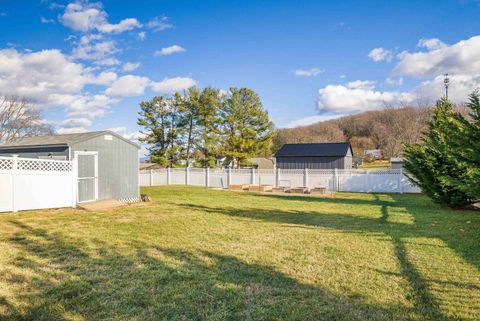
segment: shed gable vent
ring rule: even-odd
[[[104,140],[113,140],[113,139],[112,135],[104,135]]]

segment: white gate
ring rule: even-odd
[[[77,176],[78,181],[77,198],[78,203],[95,201],[98,200],[98,152],[80,151],[75,151],[75,157],[77,164],[78,172]]]

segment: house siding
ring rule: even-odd
[[[281,169],[306,169],[304,168],[313,169],[333,169],[335,168],[340,169],[351,168],[352,164],[351,161],[351,157],[295,157],[277,157],[277,167]]]
[[[43,146],[41,147],[14,147],[6,149],[0,149],[0,156],[4,156],[9,157],[13,155],[18,155],[18,157],[27,158],[35,158],[53,156],[64,156],[68,159],[68,146],[55,147]]]

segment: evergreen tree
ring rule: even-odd
[[[140,103],[141,109],[137,124],[144,127],[147,131],[141,131],[145,136],[142,140],[150,145],[149,149],[150,153],[151,161],[158,163],[164,166],[172,166],[177,161],[178,147],[178,133],[176,121],[176,107],[173,100],[166,96],[156,96],[149,101],[144,101]]]
[[[431,198],[435,202],[455,208],[465,207],[473,202],[471,195],[460,188],[458,183],[462,180],[463,171],[466,167],[459,158],[457,153],[458,149],[456,147],[460,133],[464,132],[465,128],[463,118],[458,114],[454,112],[453,107],[446,99],[439,100],[433,113],[432,119],[429,124],[428,131],[419,144],[407,145],[405,152],[406,160],[405,165],[409,178],[421,188],[422,192]]]
[[[224,107],[221,114],[224,139],[222,154],[226,156],[228,163],[232,162],[238,166],[245,165],[249,158],[263,154],[268,153],[271,148],[274,131],[273,123],[269,120],[268,113],[263,107],[259,97],[256,93],[249,89],[245,88],[231,88],[228,97],[224,103]]]
[[[200,93],[197,87],[192,87],[183,92],[183,96],[181,96],[177,93],[175,97],[180,103],[179,113],[180,119],[179,123],[182,129],[184,147],[185,167],[189,167],[190,163],[190,159],[193,153],[195,145],[198,139],[198,126],[200,97]]]
[[[198,107],[197,124],[199,132],[198,134],[197,149],[201,154],[201,156],[198,160],[201,167],[215,167],[220,145],[219,117],[221,106],[221,99],[219,90],[209,87],[205,88],[200,94]]]
[[[457,131],[455,137],[455,155],[462,167],[461,172],[461,179],[455,180],[454,182],[460,190],[469,195],[472,200],[480,200],[480,96],[478,91],[474,91],[469,97],[469,102],[466,104],[470,111],[468,120],[462,117],[462,125],[461,130]]]

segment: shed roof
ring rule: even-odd
[[[351,151],[351,146],[349,142],[340,142],[338,143],[315,143],[293,144],[284,144],[280,149],[275,155],[277,157],[342,157],[347,155],[349,148]]]
[[[76,143],[88,140],[95,137],[107,134],[110,135],[115,136],[139,148],[138,145],[111,131],[106,130],[104,131],[99,131],[79,133],[65,134],[55,135],[41,136],[23,137],[18,139],[11,143],[5,144],[0,146],[0,149],[20,147],[29,147],[52,146],[69,146]]]

